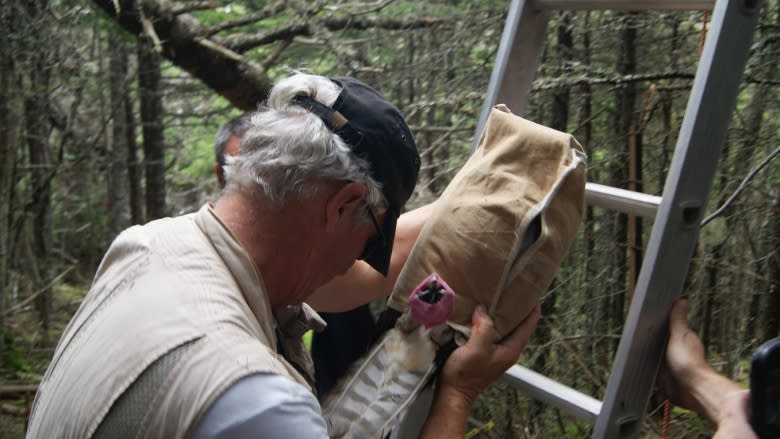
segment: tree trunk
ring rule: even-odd
[[[756,261],[754,265],[757,273],[769,273],[770,283],[764,288],[765,281],[751,282],[748,288],[751,295],[749,308],[750,313],[744,336],[744,342],[748,343],[757,336],[763,336],[767,334],[759,334],[754,322],[765,322],[764,326],[769,334],[777,334],[778,308],[777,299],[772,297],[772,292],[777,290],[777,277],[774,278],[774,288],[772,281],[772,263],[777,263],[778,242],[777,237],[778,228],[776,215],[777,209],[772,210],[771,205],[777,206],[777,197],[776,190],[769,189],[770,193],[774,192],[776,196],[769,208],[769,224],[765,226],[757,224],[750,227],[768,231],[765,235],[759,232],[758,236],[765,236],[763,240],[750,248],[758,251],[749,256],[750,260]],[[767,107],[774,104],[772,100],[772,86],[766,83],[756,84],[750,103],[747,108],[748,115],[742,143],[737,159],[738,163],[752,164],[758,152],[762,150],[761,131]],[[767,78],[775,78],[777,74],[777,51],[764,46],[755,68],[763,70],[761,76]],[[780,24],[780,4],[777,4],[775,12],[775,30]],[[761,32],[764,39],[776,34],[776,30],[769,32],[765,30],[768,26]],[[739,210],[736,216],[747,219],[748,215],[744,208]],[[771,331],[773,325],[775,330]]]
[[[28,81],[30,89],[25,99],[25,118],[26,140],[31,168],[31,177],[32,197],[30,205],[33,222],[32,237],[33,253],[37,266],[42,269],[33,273],[37,291],[44,287],[52,276],[49,260],[52,246],[51,189],[51,182],[55,173],[54,164],[50,161],[49,141],[50,127],[48,121],[48,91],[51,69],[47,51],[42,49],[45,45],[39,44],[41,49],[30,53],[29,63],[26,67],[29,71]],[[35,0],[27,3],[28,28],[40,42],[45,39],[46,31],[43,21],[48,1]],[[43,329],[44,341],[48,336],[50,319],[51,291],[47,287],[36,302]]]
[[[585,253],[584,276],[581,284],[584,288],[584,303],[598,302],[593,313],[588,313],[587,331],[591,335],[590,352],[590,363],[603,370],[609,370],[609,356],[601,354],[607,351],[601,345],[601,335],[608,333],[604,324],[605,319],[599,319],[599,308],[606,309],[605,304],[599,302],[598,297],[604,293],[599,287],[596,278],[598,274],[598,264],[596,264],[597,240],[596,219],[592,205],[586,205],[584,217],[583,234]],[[579,107],[580,111],[577,117],[577,126],[581,127],[583,133],[577,136],[590,156],[594,155],[594,149],[591,144],[593,137],[593,111],[592,88],[591,83],[585,82],[580,85],[580,91],[583,102]],[[585,64],[591,64],[591,41],[590,24],[591,14],[587,12],[584,18],[582,41],[583,49],[582,59]],[[590,394],[595,394],[597,384],[591,382],[589,387],[591,391]],[[588,180],[595,180],[594,170],[589,170]]]
[[[570,64],[573,58],[573,36],[571,31],[572,23],[572,17],[570,12],[563,12],[560,16],[560,21],[556,30],[557,36],[557,44],[556,48],[557,56],[557,61],[562,64],[563,70]],[[557,130],[566,132],[569,118],[569,111],[570,91],[569,87],[564,87],[556,90],[553,94],[552,105],[552,111],[550,127]]]
[[[719,271],[716,264],[709,264],[706,269],[707,277],[707,286],[705,290],[704,307],[700,331],[699,332],[704,347],[705,353],[709,352],[710,347],[715,345],[719,350],[722,346],[716,336],[713,341],[713,325],[719,320],[720,316],[721,305],[719,302],[719,295],[717,294],[719,279]],[[712,251],[712,260],[717,262],[721,258],[724,241],[715,245]]]
[[[621,334],[624,321],[627,281],[627,257],[626,248],[628,228],[626,215],[615,214],[612,228],[615,247],[612,258],[611,269],[612,289],[611,293],[610,334]],[[630,129],[634,122],[634,112],[636,101],[636,86],[634,82],[629,82],[617,91],[616,98],[617,111],[614,123],[615,138],[622,140],[609,165],[610,175],[610,185],[618,187],[625,187],[628,179],[628,170],[626,164],[628,146],[627,142]],[[636,14],[629,13],[618,15],[621,22],[620,39],[620,45],[616,69],[620,75],[628,75],[636,73]],[[618,340],[613,338],[611,353],[616,352]]]
[[[20,124],[18,89],[18,83],[15,71],[13,46],[9,44],[0,44],[0,187],[4,188],[0,192],[0,358],[3,358],[5,350],[4,323],[4,317],[8,295],[9,273],[12,259],[10,233],[12,221],[13,204],[14,173],[17,154],[18,140],[17,128]],[[13,29],[13,24],[10,19],[14,14],[8,13],[9,6],[3,0],[0,4],[0,25],[6,33]]]
[[[780,192],[777,185],[769,183],[769,197],[772,201],[768,207],[769,211],[769,233],[766,242],[764,254],[770,255],[766,258],[766,272],[769,278],[766,290],[766,297],[763,308],[764,312],[762,318],[764,331],[761,335],[761,340],[763,341],[780,336],[780,251],[780,225],[777,220],[777,213],[780,209]],[[774,30],[780,25],[780,2],[775,2],[774,15],[775,21]],[[777,68],[777,57],[770,57],[771,67],[770,73],[776,76]]]
[[[109,37],[110,56],[109,67],[111,122],[111,135],[106,137],[106,145],[108,166],[106,166],[108,187],[107,193],[109,217],[108,241],[110,241],[129,225],[128,210],[128,174],[127,163],[128,147],[126,143],[128,139],[125,109],[128,70],[127,63],[128,53],[124,41],[115,35]]]
[[[780,253],[776,250],[780,248],[780,226],[776,220],[771,222],[770,231],[771,229],[769,244],[773,250],[767,262],[769,279],[764,317],[763,333],[761,339],[766,340],[780,336]],[[780,208],[780,196],[776,186],[773,191],[774,195],[774,201],[772,205],[772,212],[777,212]]]
[[[167,215],[165,177],[165,150],[163,128],[163,111],[161,87],[161,61],[152,44],[145,38],[140,38],[138,45],[138,68],[140,96],[140,109],[143,137],[144,163],[146,187],[146,220],[148,221],[163,217]]]
[[[140,168],[141,166],[138,156],[138,147],[136,139],[136,122],[134,114],[132,97],[129,91],[125,90],[123,101],[125,122],[125,129],[127,153],[127,170],[129,190],[129,198],[130,218],[131,224],[142,224],[145,222],[144,209],[144,193]]]

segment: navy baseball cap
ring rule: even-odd
[[[302,95],[294,97],[291,102],[304,108],[321,118],[329,128],[350,146],[352,153],[368,162],[370,176],[382,185],[382,191],[389,204],[383,225],[379,227],[379,235],[368,242],[361,258],[384,276],[388,273],[397,221],[402,208],[413,192],[420,168],[420,158],[413,136],[400,111],[373,88],[358,80],[348,77],[329,78],[343,89],[331,108],[308,96]]]

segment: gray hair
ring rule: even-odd
[[[353,154],[348,146],[339,136],[332,132],[318,116],[291,102],[292,98],[298,95],[307,95],[328,106],[332,106],[341,91],[341,87],[326,77],[298,73],[274,85],[270,93],[266,108],[253,114],[250,128],[243,136],[239,155],[227,158],[225,170],[227,191],[240,191],[246,193],[255,193],[259,187],[272,202],[282,205],[293,196],[302,199],[313,196],[322,178],[362,183],[367,187],[366,202],[379,210],[387,204],[380,184],[371,177],[369,163]],[[365,210],[361,209],[358,220],[367,219]]]
[[[226,162],[225,157],[225,148],[230,138],[235,137],[242,138],[251,126],[251,121],[252,113],[248,112],[232,119],[225,123],[219,130],[215,136],[215,151],[216,161],[220,167],[224,168]]]

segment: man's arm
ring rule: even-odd
[[[395,283],[433,206],[432,203],[404,213],[398,219],[388,277],[384,277],[365,262],[358,260],[353,265],[344,275],[338,276],[318,289],[305,301],[318,312],[344,312],[377,299],[386,297],[390,294]]]
[[[748,391],[742,389],[738,384],[719,374],[709,366],[705,358],[703,345],[696,333],[689,329],[687,320],[688,302],[684,300],[678,300],[671,310],[669,324],[670,336],[667,348],[666,358],[658,377],[658,385],[662,392],[675,404],[698,413],[717,425],[716,438],[756,438],[755,434],[749,424],[748,417]]]
[[[196,427],[192,435],[192,439],[291,439],[295,438],[318,439],[328,439],[327,428],[316,399],[309,390],[281,375],[265,373],[258,373],[243,378],[228,388],[207,411]]]
[[[490,317],[479,306],[474,312],[472,319],[472,333],[467,343],[455,350],[446,362],[437,385],[434,401],[428,418],[424,425],[419,439],[454,438],[464,438],[467,419],[474,402],[483,390],[502,375],[510,367],[515,364],[521,352],[528,343],[541,315],[540,307],[538,303],[526,320],[509,335],[501,341]]]

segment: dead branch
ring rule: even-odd
[[[230,53],[230,48],[215,39],[209,40],[214,44],[203,43],[203,36],[207,33],[205,27],[190,14],[173,15],[171,3],[163,0],[142,0],[141,4],[143,9],[143,17],[148,20],[160,42],[163,56],[198,79],[224,97],[237,107],[244,110],[251,110],[266,96],[271,86],[271,82],[265,70],[258,64],[249,62],[242,57],[238,59]],[[136,37],[143,32],[143,19],[134,6],[136,0],[92,0],[123,28]]]
[[[776,86],[780,86],[780,81],[771,79],[763,78],[758,77],[753,75],[745,75],[745,82],[750,83],[762,85]]]
[[[388,30],[404,30],[424,28],[442,25],[447,22],[442,19],[427,17],[423,17],[411,19],[395,19],[384,17],[367,17],[363,18],[349,17],[329,17],[317,22],[315,27],[320,26],[330,31],[347,30],[363,30],[373,28],[378,28]],[[279,41],[302,36],[309,37],[314,35],[313,26],[309,23],[298,21],[293,21],[265,32],[253,35],[236,35],[225,38],[225,44],[233,50],[239,53],[243,53],[254,48]]]
[[[360,18],[352,16],[344,16],[342,17],[327,17],[322,21],[322,25],[331,31],[340,30],[364,30],[377,28],[387,30],[406,30],[428,28],[448,23],[448,21],[443,19],[432,17],[421,17],[409,19],[404,18],[400,19],[385,17],[368,17]]]
[[[16,405],[5,403],[0,404],[0,412],[8,415],[19,416],[23,417],[28,415],[28,409],[25,407],[20,407]]]
[[[11,396],[16,397],[27,395],[35,394],[37,392],[38,384],[30,384],[28,385],[9,385],[0,387],[0,397],[7,397]]]
[[[267,69],[276,62],[276,61],[281,55],[292,43],[294,39],[287,39],[289,40],[282,41],[274,50],[271,54],[264,59],[261,63],[265,69]]]
[[[736,199],[752,180],[758,172],[759,172],[765,167],[780,153],[780,146],[771,153],[758,165],[749,172],[731,196],[714,212],[702,220],[701,225],[702,227],[720,215],[733,204]]]
[[[297,21],[280,26],[265,32],[254,35],[235,35],[225,38],[225,45],[237,53],[243,53],[254,48],[280,41],[292,39],[298,36],[311,36],[312,32],[308,24]]]
[[[37,297],[45,292],[53,286],[56,282],[67,274],[75,268],[75,265],[74,265],[67,268],[67,269],[56,276],[45,286],[32,294],[20,303],[12,307],[5,310],[4,315],[6,316],[11,315],[17,311],[23,308],[33,302]]]
[[[214,0],[200,0],[198,1],[190,2],[174,8],[172,10],[173,15],[178,15],[198,10],[210,10],[219,7],[219,4]]]
[[[152,44],[153,48],[156,53],[161,54],[162,52],[162,46],[159,38],[156,32],[152,23],[146,16],[142,6],[140,0],[136,0],[136,11],[143,29],[143,33],[148,39]]]
[[[347,9],[350,10],[350,14],[354,16],[357,15],[363,15],[380,11],[396,0],[377,0],[374,5],[370,5],[368,6],[362,3],[354,4],[341,4],[325,6],[325,9],[336,11]],[[361,10],[358,8],[365,8]]]
[[[651,81],[680,79],[687,80],[692,80],[695,74],[684,72],[659,72],[661,73],[638,74],[628,75],[610,74],[594,76],[590,76],[585,74],[577,76],[563,76],[555,78],[541,78],[534,81],[532,88],[534,91],[556,89],[584,85],[595,85],[599,84],[618,85],[624,85],[629,83]]]
[[[205,37],[209,37],[222,31],[243,26],[261,21],[278,14],[287,9],[287,1],[280,1],[268,6],[257,12],[247,15],[235,20],[229,20],[207,29],[204,35]]]

